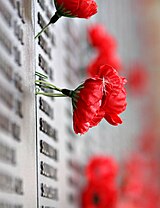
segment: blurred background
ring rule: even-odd
[[[89,208],[93,207],[104,208],[160,208],[160,202],[160,118],[160,87],[159,83],[160,71],[160,0],[97,0],[98,13],[89,19],[73,19],[62,17],[56,24],[51,26],[38,39],[34,40],[34,36],[48,22],[55,11],[54,1],[50,0],[46,1],[42,0],[0,0],[0,141],[0,208],[20,208],[24,207],[57,208]],[[120,116],[124,123],[118,126],[112,126],[104,120],[97,126],[91,129],[85,135],[75,135],[72,126],[72,107],[69,98],[52,98],[41,96],[35,96],[35,72],[37,71],[48,76],[49,81],[62,88],[74,89],[88,77],[92,76],[94,69],[104,64],[108,64],[114,67],[120,75],[126,77],[127,81],[126,87],[127,93],[127,108]],[[112,175],[112,179],[108,176],[104,182],[101,178],[95,184],[90,185],[90,178],[88,172],[92,175],[97,170],[103,173],[106,171],[108,175]],[[98,49],[97,44],[100,44],[103,50]],[[106,185],[97,187],[101,182]],[[112,180],[113,184],[109,185]],[[94,163],[94,167],[90,164]]]

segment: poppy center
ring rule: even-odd
[[[93,196],[92,201],[93,199],[93,204],[98,205],[100,203],[100,199],[97,193],[94,193]]]

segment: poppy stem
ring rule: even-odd
[[[36,95],[43,95],[49,97],[67,97],[67,96],[63,94],[49,93],[40,92],[36,92]]]
[[[72,98],[74,91],[72,90],[65,89],[61,89],[57,87],[49,82],[48,82],[44,79],[47,79],[47,76],[42,74],[38,72],[35,72],[35,75],[40,77],[42,79],[38,80],[35,80],[35,85],[39,87],[35,89],[37,90],[36,91],[35,94],[38,95],[42,95],[50,97],[70,97]],[[60,93],[58,94],[50,92],[46,92],[40,91],[40,89],[41,87],[46,89],[50,89],[58,91],[62,93],[61,95]]]
[[[48,88],[59,91],[60,92],[62,92],[62,90],[54,85],[48,82],[41,80],[35,80],[35,84],[39,86],[41,86],[45,88]]]
[[[48,76],[45,75],[36,71],[35,74],[37,76],[38,76],[43,79],[48,79]]]
[[[52,17],[49,22],[46,26],[45,25],[43,29],[42,27],[42,30],[36,35],[34,39],[38,38],[42,33],[43,32],[47,29],[50,24],[54,24],[61,16],[62,15],[59,15],[57,11],[56,11],[54,15]]]
[[[41,34],[43,32],[44,32],[51,23],[50,22],[43,28],[42,29],[37,35],[36,35],[34,39],[38,38]]]

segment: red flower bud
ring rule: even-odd
[[[84,18],[88,18],[96,13],[97,13],[97,5],[95,1],[93,0],[54,0],[57,11],[59,15],[69,17],[75,17]]]

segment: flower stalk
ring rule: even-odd
[[[42,27],[42,30],[35,36],[35,40],[36,39],[47,29],[50,24],[54,24],[61,16],[62,15],[59,15],[57,11],[56,11],[54,15],[52,17],[49,22],[46,26],[45,25],[43,29]]]
[[[40,92],[36,92],[36,95],[43,95],[49,97],[69,97],[63,94],[49,93]]]
[[[34,73],[41,78],[39,79],[41,80],[35,80],[35,85],[39,87],[39,88],[36,88],[36,95],[43,95],[49,97],[71,97],[73,91],[71,90],[65,89],[61,89],[54,85],[49,82],[48,82],[44,80],[48,78],[48,77],[38,72]],[[57,95],[57,93],[47,92],[40,91],[40,87],[41,88],[49,89],[57,91],[62,93],[63,94],[58,93]]]

